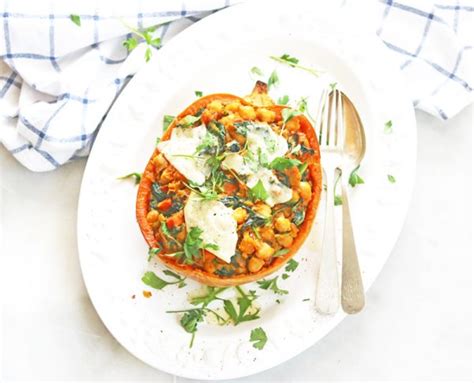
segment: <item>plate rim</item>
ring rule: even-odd
[[[259,373],[283,363],[301,353],[317,343],[331,332],[345,318],[346,314],[338,321],[333,321],[324,335],[304,347],[295,354],[291,354],[274,364],[270,366],[238,374],[232,374],[221,377],[196,376],[195,374],[178,373],[172,369],[168,369],[166,365],[158,367],[133,351],[129,347],[125,346],[108,325],[102,317],[101,312],[96,304],[89,288],[82,258],[81,243],[82,234],[81,230],[83,218],[82,213],[85,199],[83,191],[88,180],[89,168],[93,167],[93,162],[88,160],[84,172],[81,184],[78,206],[77,225],[77,232],[80,267],[87,292],[94,307],[99,317],[113,337],[130,353],[148,365],[172,375],[180,376],[193,379],[212,380],[229,379],[248,376]],[[409,183],[410,189],[408,192],[409,198],[403,213],[403,222],[400,226],[397,234],[393,236],[395,238],[394,243],[390,246],[391,250],[398,239],[407,217],[408,211],[413,194],[414,182],[416,175],[416,166],[417,162],[416,153],[417,134],[416,127],[416,121],[413,107],[411,106],[408,111],[414,127],[413,133],[414,145],[413,161],[414,169],[412,173],[412,179]],[[198,25],[200,29],[203,24],[207,24],[212,23],[215,18],[222,17],[221,14],[232,12],[237,7],[241,8],[243,7],[252,8],[254,4],[246,3],[233,6],[209,16],[189,27],[178,35],[182,39],[194,32]],[[133,89],[136,76],[135,76],[120,95],[119,98],[123,98],[123,94],[131,93],[130,89]],[[403,90],[404,94],[408,100],[408,94],[405,83],[399,85]],[[373,283],[380,275],[380,270],[374,280],[366,289],[367,292]],[[111,109],[121,106],[117,99]],[[382,269],[390,256],[392,249],[383,262]],[[155,52],[154,60],[158,60],[160,56],[159,52]],[[400,72],[398,72],[398,78],[403,79]],[[173,44],[174,38],[163,49],[170,44]],[[95,153],[92,149],[91,155],[92,159]],[[107,117],[102,124],[106,124],[108,119]],[[104,130],[98,132],[99,137]]]

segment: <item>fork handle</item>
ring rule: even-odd
[[[358,259],[352,227],[350,211],[347,194],[346,182],[341,182],[342,187],[343,219],[343,247],[341,301],[342,307],[345,312],[349,314],[355,314],[362,310],[365,304],[365,300],[363,284]]]
[[[335,228],[334,219],[334,187],[335,169],[329,169],[325,171],[326,179],[326,185],[327,189],[326,196],[326,215],[322,249],[315,303],[316,309],[320,314],[334,314],[338,309],[340,300],[339,293],[338,272],[337,265]]]

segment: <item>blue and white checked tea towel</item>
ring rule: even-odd
[[[46,171],[54,169],[71,160],[88,154],[101,122],[115,99],[131,77],[145,64],[144,57],[149,46],[152,53],[159,37],[164,43],[189,25],[215,11],[238,2],[240,0],[183,0],[92,2],[74,2],[74,16],[71,18],[71,3],[66,1],[54,1],[47,6],[41,1],[12,1],[5,3],[0,0],[0,16],[2,24],[0,28],[0,142],[25,166],[34,171]],[[381,0],[378,4],[380,23],[376,32],[408,78],[414,106],[443,119],[450,118],[472,101],[472,19],[474,7],[456,0],[423,1]],[[158,24],[162,25],[147,36],[150,44],[142,43],[129,53],[122,44],[125,39],[132,37],[128,25],[136,26],[138,30]]]

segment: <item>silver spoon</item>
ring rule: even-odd
[[[364,290],[353,233],[350,211],[347,194],[346,179],[341,183],[342,191],[343,223],[343,246],[342,269],[341,296],[341,304],[344,311],[349,314],[354,314],[360,312],[365,304],[365,299]],[[364,131],[362,123],[358,113],[351,101],[342,91],[343,116],[345,129],[345,137],[343,153],[344,159],[342,173],[343,175],[348,174],[359,165],[365,155],[366,143]]]

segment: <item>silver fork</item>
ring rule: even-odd
[[[340,302],[340,296],[338,272],[336,252],[336,240],[334,218],[334,186],[336,174],[341,169],[344,138],[344,131],[342,121],[342,98],[339,90],[324,90],[322,98],[317,116],[316,127],[319,128],[319,139],[321,154],[321,164],[324,172],[326,183],[326,202],[325,223],[321,257],[315,303],[317,311],[323,314],[333,314],[338,310]]]

